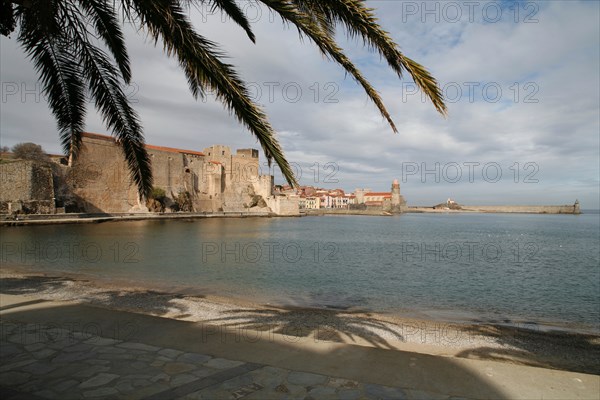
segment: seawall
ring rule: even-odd
[[[283,216],[268,212],[178,212],[176,213],[80,213],[56,214],[38,214],[20,215],[17,217],[12,217],[4,216],[0,217],[0,226],[44,225],[53,224],[68,224],[97,223],[113,221],[160,220],[191,219],[214,218],[250,218],[259,217],[266,218],[281,217],[285,218],[290,217],[296,217],[300,215],[287,216]]]
[[[466,212],[489,213],[517,213],[540,214],[580,214],[581,212],[578,204],[574,205],[547,205],[543,206],[497,205],[491,206],[487,205],[483,206],[475,205],[461,205],[461,208],[456,210],[440,209],[435,209],[432,207],[408,207],[407,212],[419,213],[432,212],[430,213],[451,212]]]
[[[503,213],[524,213],[547,214],[580,214],[579,206],[570,205],[526,206],[513,206],[507,205],[505,206],[462,206],[463,209],[473,211],[480,212]]]

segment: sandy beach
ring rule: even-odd
[[[4,294],[34,295],[42,299],[67,301],[173,319],[197,322],[247,332],[269,335],[283,335],[299,340],[339,342],[394,350],[401,350],[441,356],[500,361],[524,365],[596,374],[600,374],[600,335],[576,333],[547,329],[526,329],[521,327],[487,323],[461,324],[419,319],[356,311],[273,306],[211,295],[193,295],[154,290],[142,287],[133,287],[131,283],[99,281],[83,277],[47,275],[3,267],[0,276],[0,292]]]

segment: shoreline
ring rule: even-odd
[[[237,211],[215,212],[188,212],[166,213],[90,213],[42,214],[26,214],[19,216],[4,214],[0,215],[0,226],[15,226],[38,225],[96,223],[126,221],[199,219],[212,218],[293,218],[313,216],[335,215],[342,216],[392,216],[406,214],[511,214],[548,215],[577,215],[584,214],[585,210],[580,212],[549,211],[545,209],[568,207],[566,206],[466,206],[462,209],[436,209],[432,207],[416,206],[409,206],[403,213],[394,213],[381,210],[321,209],[317,210],[305,209],[296,215],[281,215],[268,212],[253,212]]]
[[[36,284],[36,277],[47,282],[58,281],[69,282],[62,289],[68,290],[63,293],[46,293],[56,300],[75,300],[68,294],[84,293],[83,287],[94,293],[106,291],[117,291],[137,293],[143,292],[180,299],[200,299],[204,301],[229,307],[260,309],[270,308],[308,312],[325,312],[367,315],[390,322],[421,325],[426,324],[446,325],[464,330],[476,327],[493,326],[504,329],[511,329],[534,332],[553,333],[568,335],[587,335],[600,337],[600,327],[579,322],[531,319],[533,318],[505,315],[493,315],[471,310],[421,308],[403,309],[399,311],[379,310],[358,305],[328,304],[319,304],[298,298],[293,299],[281,297],[256,294],[219,294],[220,288],[204,286],[200,287],[187,285],[144,280],[139,281],[128,278],[103,277],[92,274],[75,272],[67,270],[54,270],[46,273],[32,265],[4,264],[0,270],[0,281],[6,278],[16,278]]]
[[[338,342],[462,358],[490,359],[512,363],[596,374],[600,374],[600,334],[564,331],[553,327],[533,329],[500,323],[462,323],[387,314],[367,311],[264,304],[247,300],[200,293],[193,295],[182,292],[170,292],[124,282],[103,280],[26,271],[10,270],[3,267],[0,273],[0,292],[4,294],[31,295],[46,300],[57,300],[87,304],[98,307],[132,312],[235,329],[256,331],[310,338],[314,340]]]
[[[59,224],[74,224],[97,223],[127,221],[164,220],[179,220],[194,219],[217,218],[268,218],[279,217],[286,218],[299,216],[282,216],[267,212],[217,212],[213,213],[201,212],[197,213],[193,212],[177,213],[112,213],[92,214],[88,213],[82,214],[27,214],[9,219],[9,215],[4,215],[0,216],[0,227],[5,226],[46,225]]]

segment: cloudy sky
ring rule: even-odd
[[[254,98],[267,112],[289,160],[295,167],[302,184],[351,190],[359,186],[388,191],[392,180],[397,178],[410,205],[432,205],[451,197],[464,204],[571,204],[578,198],[584,209],[599,209],[600,99],[600,9],[598,1],[491,2],[485,1],[368,1],[368,5],[375,8],[383,28],[390,32],[405,54],[429,68],[444,89],[450,112],[445,120],[416,92],[411,79],[401,81],[377,56],[340,32],[339,43],[381,94],[400,132],[395,135],[360,88],[338,65],[326,60],[308,40],[301,42],[295,29],[283,25],[265,6],[244,0],[240,2],[253,26],[258,42],[253,45],[238,26],[207,9],[192,15],[199,33],[220,43],[250,87]],[[147,143],[199,150],[217,142],[234,148],[259,147],[255,139],[209,95],[205,100],[195,101],[176,62],[169,59],[144,36],[128,26],[127,33],[134,83],[125,89],[143,121]],[[0,144],[7,147],[28,140],[42,145],[47,152],[60,152],[56,124],[39,89],[33,68],[14,39],[0,38],[2,95],[0,119]],[[90,103],[87,131],[108,133]],[[277,170],[275,179],[283,183]]]

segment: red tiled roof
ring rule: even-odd
[[[161,146],[158,146],[146,144],[145,147],[148,149],[167,152],[180,153],[189,154],[193,155],[204,156],[204,153],[196,151],[183,149],[174,148]],[[83,137],[87,137],[95,139],[116,142],[116,140],[111,136],[94,133],[87,132],[83,132],[82,135]]]

